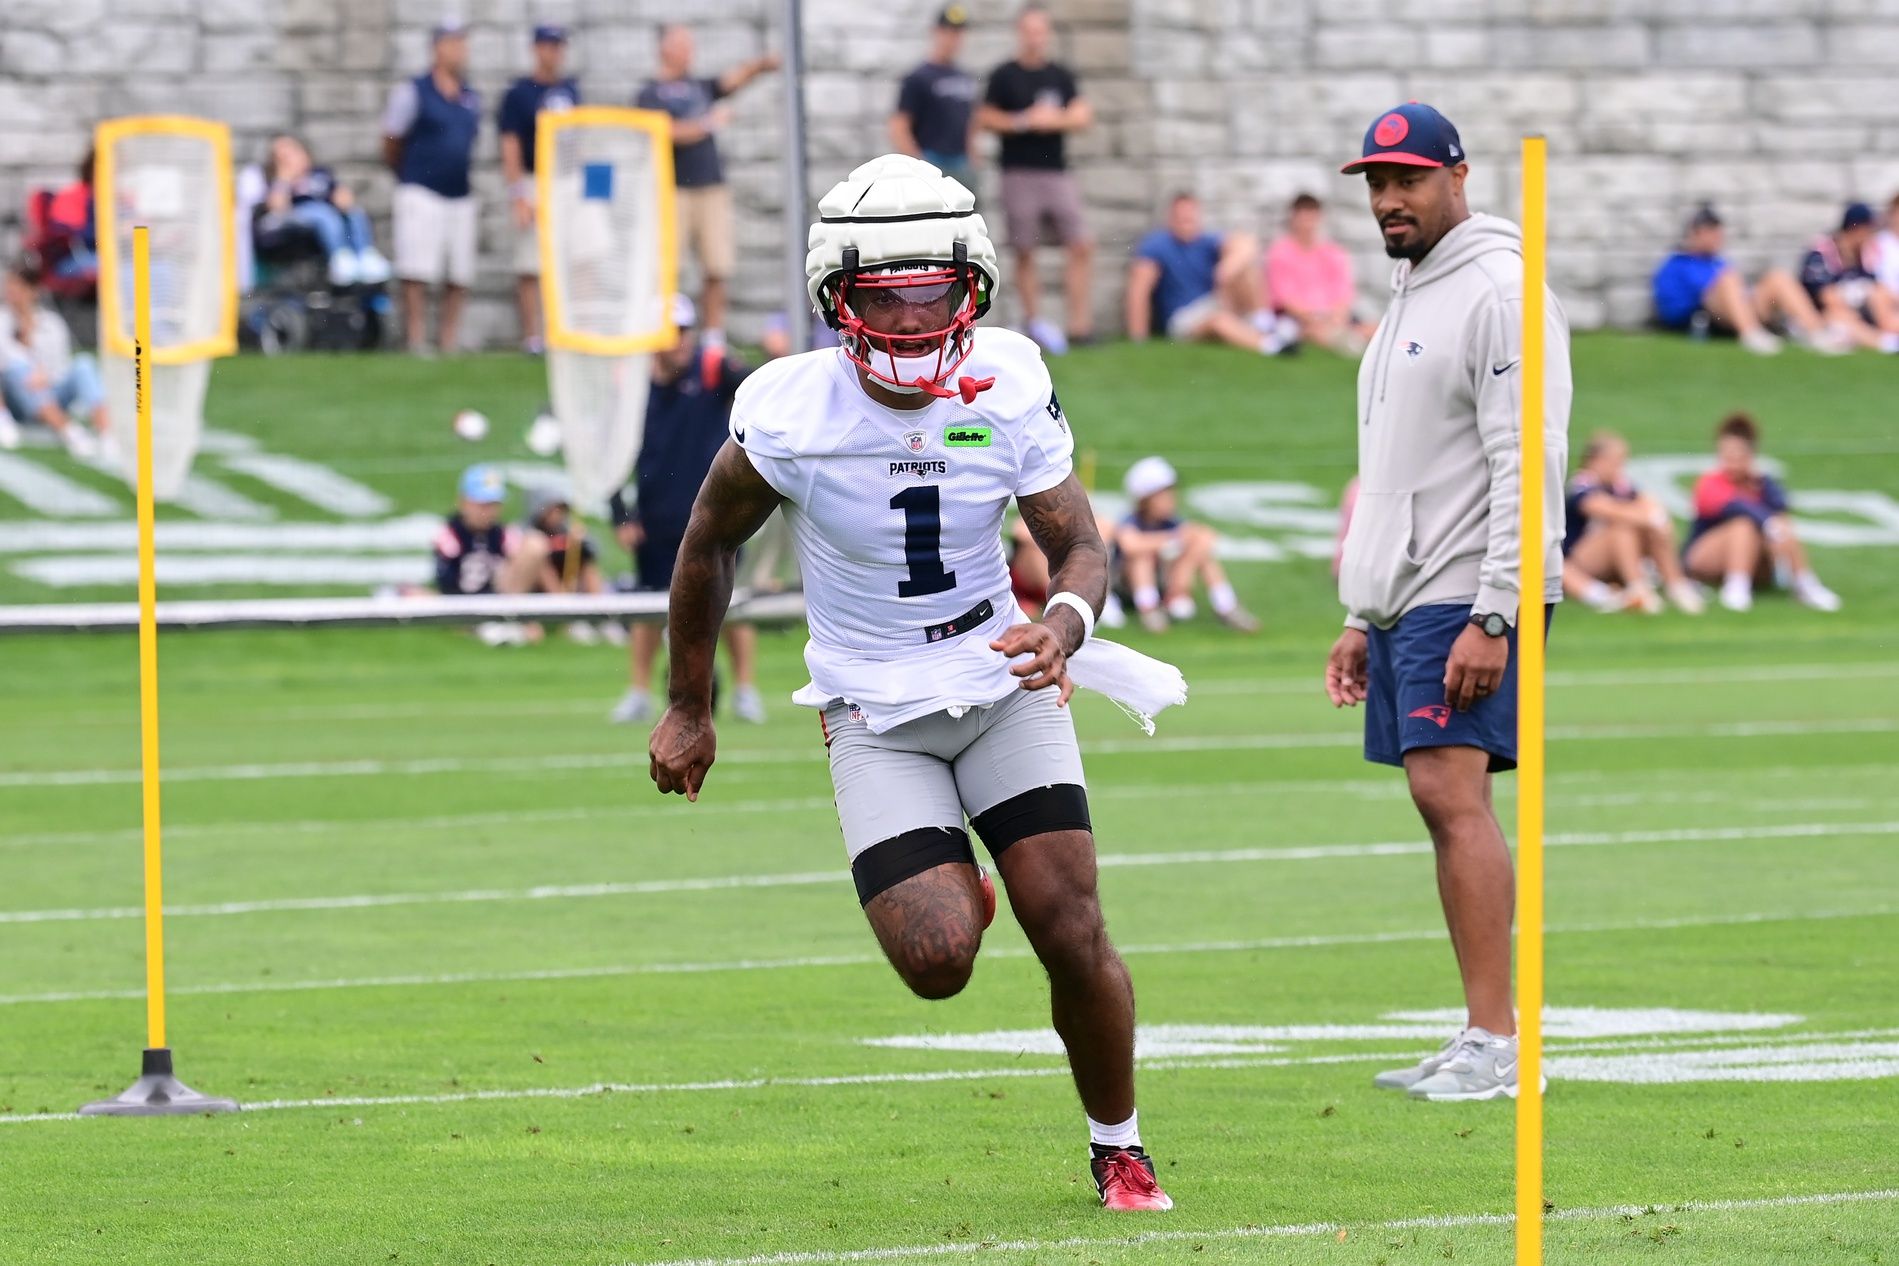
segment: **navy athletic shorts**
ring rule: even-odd
[[[1517,636],[1514,628],[1506,635],[1511,654],[1499,689],[1460,713],[1446,705],[1444,675],[1451,648],[1467,626],[1473,609],[1469,604],[1444,604],[1414,608],[1389,629],[1371,628],[1368,632],[1368,696],[1366,703],[1364,754],[1367,761],[1402,767],[1404,753],[1420,748],[1452,746],[1477,748],[1489,753],[1492,773],[1515,769],[1517,761]],[[1546,618],[1554,613],[1554,606],[1546,606]]]

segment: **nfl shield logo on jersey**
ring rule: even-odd
[[[920,453],[925,449],[928,439],[928,433],[921,430],[916,430],[905,433],[904,440],[908,449],[913,453]]]

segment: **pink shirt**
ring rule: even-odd
[[[1289,235],[1281,235],[1269,248],[1265,266],[1269,300],[1274,309],[1327,312],[1350,306],[1356,296],[1351,260],[1342,247],[1328,240],[1320,240],[1308,251]]]

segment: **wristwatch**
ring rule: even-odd
[[[1486,635],[1493,638],[1505,637],[1510,631],[1512,626],[1500,613],[1473,613],[1470,617],[1468,623],[1479,628]]]

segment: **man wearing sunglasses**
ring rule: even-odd
[[[1036,345],[1007,329],[976,329],[997,291],[996,249],[967,189],[922,160],[891,154],[860,167],[823,198],[809,238],[808,293],[841,345],[771,362],[739,388],[727,442],[701,487],[675,567],[670,610],[670,706],[650,740],[651,774],[660,790],[697,798],[716,753],[710,705],[714,649],[740,546],[782,507],[797,548],[806,590],[810,683],[792,698],[819,710],[846,848],[864,912],[894,969],[919,997],[945,999],[965,987],[996,900],[964,829],[972,825],[1004,878],[1011,907],[1049,976],[1053,1014],[1087,1115],[1097,1193],[1107,1209],[1170,1209],[1140,1142],[1133,1090],[1133,996],[1127,970],[1108,940],[1096,889],[1096,860],[1081,760],[1066,703],[1073,689],[1066,663],[1088,638],[1107,595],[1108,558],[1088,498],[1072,470],[1073,439]],[[1014,603],[1000,532],[1011,499],[1050,563],[1052,593],[1040,622],[1028,622]]]

